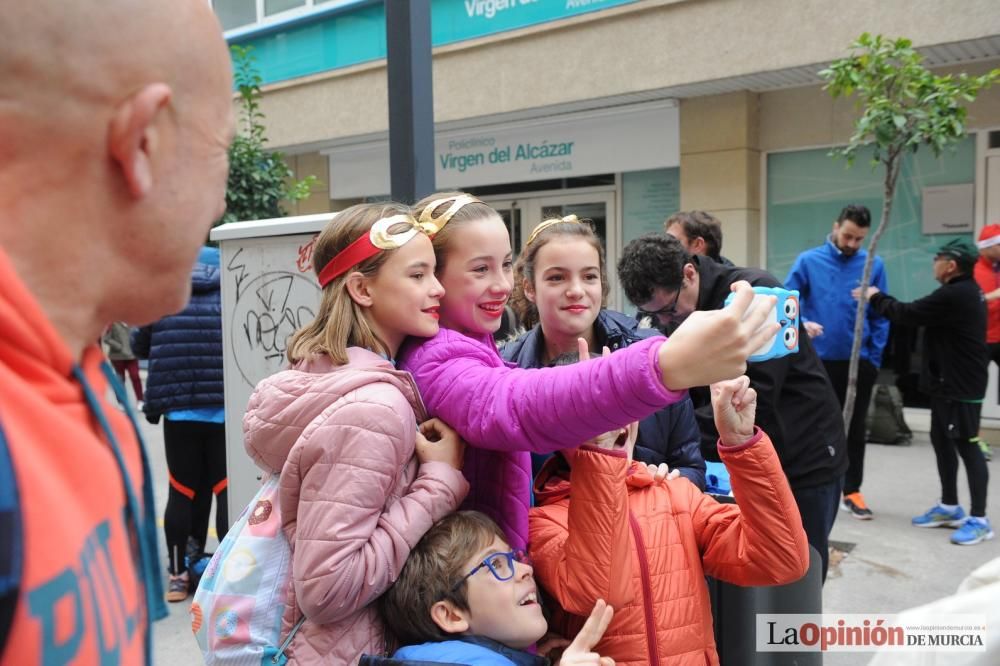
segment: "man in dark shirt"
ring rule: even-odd
[[[799,353],[766,361],[749,363],[747,373],[758,395],[757,424],[771,437],[796,500],[809,542],[821,555],[825,580],[828,558],[828,537],[837,514],[847,462],[845,433],[838,400],[827,375],[807,336],[799,326]],[[671,329],[696,310],[721,309],[733,283],[744,279],[754,286],[781,287],[781,282],[763,270],[725,266],[707,257],[688,254],[678,239],[666,234],[647,234],[628,243],[618,264],[619,277],[627,297],[666,329]],[[702,453],[706,459],[718,460],[715,446],[718,436],[713,424],[709,387],[697,387],[690,390],[702,436]]]
[[[978,256],[975,248],[966,240],[954,240],[941,247],[934,259],[933,268],[935,279],[942,285],[929,295],[910,303],[903,303],[873,287],[868,287],[865,294],[872,309],[892,321],[908,325],[925,326],[924,349],[919,388],[931,398],[931,438],[942,488],[941,501],[923,514],[912,519],[912,525],[920,527],[959,527],[950,537],[953,544],[972,545],[993,538],[994,533],[985,514],[988,478],[987,462],[976,442],[982,401],[987,387],[986,304],[982,293],[971,273]],[[958,455],[962,459],[967,472],[971,498],[971,509],[969,518],[958,503],[957,489]],[[854,290],[855,297],[861,297],[859,288]]]

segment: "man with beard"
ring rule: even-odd
[[[844,427],[836,396],[820,360],[799,326],[799,353],[748,364],[746,373],[758,395],[757,424],[771,437],[799,509],[808,540],[821,556],[824,581],[828,563],[828,537],[836,517],[842,489],[843,474],[847,465]],[[706,256],[689,255],[677,239],[665,233],[652,233],[636,238],[626,246],[617,266],[620,282],[628,299],[653,318],[660,327],[671,330],[696,310],[721,309],[735,282],[745,280],[755,287],[781,287],[781,283],[772,275],[761,269],[725,266]],[[702,453],[706,460],[718,460],[716,449],[718,434],[714,425],[709,388],[693,387],[690,392],[701,434]]]
[[[854,337],[857,302],[851,297],[851,290],[859,286],[867,254],[861,247],[869,231],[871,222],[869,209],[861,205],[848,205],[841,212],[824,244],[806,251],[798,256],[785,282],[786,288],[799,291],[804,327],[825,367],[842,407],[846,396],[849,361]],[[870,307],[866,307],[857,381],[857,396],[847,438],[849,464],[844,481],[842,508],[857,519],[870,520],[873,516],[860,491],[862,481],[866,438],[865,422],[871,395],[877,377],[889,331],[889,321]],[[877,255],[873,263],[870,284],[885,292],[887,283],[883,261]]]
[[[3,3],[0,12],[0,542],[0,664],[151,665],[152,621],[165,617],[150,468],[134,417],[110,405],[107,394],[117,383],[97,341],[114,320],[141,326],[182,309],[191,296],[191,269],[214,221],[224,213],[229,147],[234,133],[231,61],[218,19],[204,0],[67,2],[60,0]]]

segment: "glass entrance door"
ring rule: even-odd
[[[487,202],[501,215],[511,234],[511,243],[515,257],[535,226],[545,219],[575,214],[580,220],[590,220],[606,249],[608,266],[613,267],[620,249],[621,232],[617,219],[616,192],[612,189],[581,192],[540,194],[534,193],[524,196],[515,196],[502,199],[486,198]],[[608,276],[610,285],[609,306],[619,310],[622,300],[617,288],[617,277],[610,267]]]
[[[621,231],[617,219],[616,194],[614,190],[597,191],[561,194],[556,194],[522,200],[521,232],[523,240],[527,238],[533,228],[544,219],[574,214],[581,220],[589,220],[605,247],[608,277],[610,289],[608,306],[613,309],[621,309],[621,299],[617,285],[617,277],[614,268],[620,248]]]
[[[485,201],[495,210],[497,211],[503,220],[511,240],[511,246],[516,256],[519,251],[524,238],[526,237],[522,235],[522,212],[517,199],[508,199],[502,200],[486,199]]]

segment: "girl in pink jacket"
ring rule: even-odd
[[[664,337],[651,337],[591,363],[543,369],[522,369],[501,360],[492,339],[512,290],[512,254],[509,234],[500,216],[486,204],[465,193],[434,194],[415,205],[420,223],[435,228],[433,244],[437,260],[437,274],[446,292],[441,301],[441,330],[434,335],[413,336],[400,351],[401,367],[411,372],[430,413],[452,425],[470,446],[463,471],[472,488],[465,508],[483,511],[502,527],[513,549],[526,547],[531,489],[530,452],[547,453],[571,447],[598,435],[650,415],[681,397],[681,390],[739,376],[745,369],[747,356],[777,331],[777,322],[761,326],[773,301],[750,309],[753,294],[748,284],[739,282],[734,306],[717,311],[692,313],[667,344]]]
[[[292,550],[291,581],[281,634],[284,638],[301,617],[306,618],[286,652],[290,664],[354,664],[363,652],[378,654],[385,651],[382,625],[372,604],[398,576],[411,548],[432,524],[456,509],[469,487],[461,473],[462,445],[453,431],[428,416],[410,375],[395,368],[392,361],[403,339],[410,335],[433,336],[438,332],[439,303],[444,291],[434,274],[435,260],[430,240],[404,207],[396,204],[364,204],[342,211],[317,237],[313,258],[323,293],[317,317],[292,337],[287,350],[291,368],[261,381],[251,398],[244,420],[245,446],[259,467],[280,474],[282,526]]]

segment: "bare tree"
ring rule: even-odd
[[[923,58],[906,38],[890,39],[864,32],[851,46],[852,54],[835,62],[818,74],[828,82],[825,88],[834,97],[855,97],[861,112],[848,145],[831,153],[852,163],[859,149],[870,146],[873,150],[872,167],[884,166],[884,203],[880,222],[872,237],[860,284],[862,294],[869,283],[877,245],[888,224],[896,185],[903,158],[907,152],[914,153],[924,144],[937,155],[966,135],[966,104],[973,101],[981,90],[989,86],[1000,77],[1000,68],[975,78],[965,74],[937,76],[922,64]],[[849,428],[854,407],[866,301],[862,298],[858,301],[843,414],[845,428]]]

